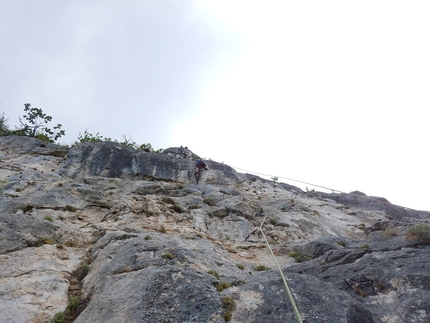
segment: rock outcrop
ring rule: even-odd
[[[187,148],[170,148],[160,153],[140,151],[113,142],[83,143],[68,149],[27,137],[4,136],[0,140],[0,322],[65,322],[200,322],[297,322],[279,274],[261,232],[255,230],[265,218],[263,229],[285,275],[303,322],[381,323],[430,322],[430,247],[420,241],[405,239],[405,231],[413,224],[429,224],[429,213],[400,208],[382,198],[368,197],[362,193],[340,194],[303,191],[291,185],[266,180],[250,174],[240,174],[227,165],[210,161],[198,185],[192,180],[195,154]]]

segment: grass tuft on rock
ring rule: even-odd
[[[36,241],[35,245],[37,246],[41,246],[45,244],[53,245],[57,243],[56,242],[54,238],[48,237],[44,237],[40,238],[40,239]]]
[[[88,264],[83,264],[83,265],[79,267],[75,273],[76,277],[81,281],[87,276],[90,270],[90,268]]]
[[[162,200],[163,202],[168,204],[175,205],[176,203],[172,198],[168,197],[164,197]]]
[[[165,253],[160,256],[165,259],[170,259],[170,260],[175,258],[175,256],[171,253]]]
[[[207,273],[212,275],[218,279],[220,278],[220,276],[218,272],[214,270],[209,270]]]
[[[196,204],[193,204],[188,207],[189,210],[196,209],[200,209],[201,207],[200,206]]]
[[[299,253],[294,251],[289,254],[289,256],[295,259],[295,262],[299,263],[311,260],[313,259],[310,256]]]
[[[220,281],[222,282],[219,282],[215,285],[218,292],[221,292],[226,289],[231,287],[232,285],[229,283],[225,281]]]
[[[421,244],[430,244],[430,226],[428,225],[419,224],[411,226],[407,229],[406,234],[406,239],[409,240],[416,240]]]
[[[214,200],[210,198],[206,198],[203,200],[203,204],[204,203],[210,206],[215,206],[216,204]]]
[[[70,323],[74,321],[79,314],[79,306],[82,302],[81,295],[76,295],[71,297],[70,296],[68,304],[66,308],[63,312],[57,313],[56,313],[51,321],[51,323]]]
[[[173,206],[172,204],[171,210],[172,208],[175,212],[180,213],[184,213],[184,209],[179,205],[178,204],[174,204]]]
[[[229,296],[223,296],[221,300],[224,308],[226,308],[222,315],[225,321],[230,321],[232,318],[233,311],[235,307],[235,303],[233,298]]]

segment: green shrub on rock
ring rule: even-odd
[[[164,197],[162,200],[163,202],[168,204],[175,205],[176,203],[172,198],[168,197]]]
[[[35,244],[37,246],[41,246],[45,244],[53,245],[57,243],[56,242],[55,239],[54,239],[50,237],[45,237],[38,239]]]
[[[209,198],[205,198],[203,201],[203,203],[204,203],[210,206],[215,206],[216,204],[214,200]]]
[[[75,318],[79,315],[79,308],[78,308],[81,303],[82,299],[81,300],[81,295],[76,295],[71,297],[70,296],[68,304],[64,312],[57,313],[51,321],[51,323],[68,323],[73,322]]]
[[[165,259],[170,259],[170,260],[175,258],[175,256],[171,253],[165,253],[160,256]]]
[[[229,296],[224,296],[221,300],[224,308],[226,308],[226,309],[223,313],[223,315],[222,315],[225,321],[230,321],[232,317],[232,313],[235,307],[235,303],[233,298]]]
[[[294,258],[297,263],[303,262],[306,261],[311,260],[312,258],[306,255],[302,254],[298,252],[292,252],[288,255],[293,258]]]
[[[407,229],[406,234],[406,239],[409,240],[417,240],[419,243],[424,244],[430,244],[430,226],[428,225],[418,224],[412,226]]]
[[[197,209],[201,208],[199,205],[193,204],[189,206],[189,208],[190,210],[195,209]]]
[[[184,209],[179,205],[178,204],[174,204],[173,206],[172,204],[171,210],[172,208],[175,212],[180,213],[184,213]]]
[[[209,274],[210,274],[217,278],[218,280],[220,277],[217,271],[213,270],[209,270],[208,273]]]
[[[229,283],[225,281],[222,281],[216,284],[216,288],[218,292],[222,292],[223,290],[231,287],[232,285]]]
[[[256,271],[263,271],[270,270],[270,268],[263,265],[259,265],[252,268]]]

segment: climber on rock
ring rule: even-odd
[[[245,239],[246,242],[248,238],[249,238],[258,231],[258,228],[256,229],[250,233],[248,235]]]
[[[208,166],[200,159],[197,159],[196,162],[195,167],[195,171],[194,175],[196,179],[197,184],[198,183],[201,177],[201,172],[205,170],[208,170]]]

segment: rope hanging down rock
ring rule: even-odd
[[[274,260],[280,274],[287,293],[289,299],[291,304],[298,323],[302,323],[302,320],[299,312],[295,304],[293,297],[289,288],[287,282],[278,262],[276,257],[273,252],[269,243],[263,231],[262,227],[265,221],[266,217],[267,216],[265,216],[259,228],[259,229],[262,234],[271,254]]]

